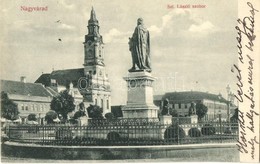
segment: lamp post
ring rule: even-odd
[[[222,127],[221,114],[221,110],[218,111],[219,121],[219,125],[220,129],[219,130],[220,134],[222,134]]]
[[[227,94],[227,122],[231,121],[230,120],[230,100],[231,96],[230,87],[228,84],[226,88]]]
[[[38,117],[38,123],[41,124],[41,114],[39,112]]]

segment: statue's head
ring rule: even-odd
[[[143,19],[142,18],[138,18],[137,23],[137,25],[143,25]]]

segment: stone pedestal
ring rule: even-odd
[[[191,120],[191,124],[195,124],[198,123],[198,116],[197,115],[194,115],[190,116]]]
[[[185,117],[173,117],[173,121],[175,124],[175,122],[179,124],[194,124],[198,123],[198,116],[196,115],[191,115],[193,116]]]
[[[79,126],[87,126],[88,124],[88,120],[89,118],[85,116],[81,117],[79,119]]]
[[[150,73],[143,71],[139,72],[130,72],[127,77],[124,78],[126,81],[128,85],[127,102],[126,106],[122,109],[124,118],[158,118],[158,115],[157,115],[159,108],[154,105],[153,102],[153,90],[152,85],[155,79]]]
[[[161,125],[162,124],[167,125],[171,125],[172,123],[172,116],[170,115],[164,115],[159,117]]]

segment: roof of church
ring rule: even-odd
[[[50,74],[49,73],[47,74],[43,74],[34,82],[36,83],[40,83],[44,85],[45,86],[50,86],[50,81],[51,83],[50,78]]]
[[[54,71],[50,74],[43,74],[34,82],[37,83],[41,83],[46,86],[50,86],[51,84],[51,79],[55,79],[58,85],[67,86],[72,82],[74,87],[76,87],[78,82],[78,79],[82,77],[84,77],[84,68],[76,68],[78,69],[74,69],[56,70]]]
[[[220,95],[213,94],[211,93],[195,91],[186,91],[184,92],[171,92],[165,93],[165,94],[162,98],[164,101],[167,98],[169,101],[182,102],[201,100],[205,99],[209,100],[222,102],[226,103],[228,101],[225,99]]]
[[[30,83],[21,82],[17,81],[5,80],[1,80],[1,91],[3,91],[9,94],[19,95],[30,96],[48,97],[49,95],[50,97],[52,96],[45,88],[42,84]]]

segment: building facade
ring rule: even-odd
[[[21,118],[22,122],[26,122],[26,120],[29,114],[34,114],[43,121],[43,117],[44,118],[46,113],[50,110],[50,103],[52,99],[52,94],[41,84],[30,83],[26,83],[25,78],[26,77],[21,77],[22,81],[19,81],[1,80],[1,91],[6,92],[10,100],[17,104],[20,118]]]
[[[173,92],[167,93],[162,96],[155,96],[156,98],[154,103],[162,109],[164,105],[164,100],[168,99],[169,101],[169,106],[171,110],[176,110],[178,114],[180,117],[184,117],[189,115],[189,110],[191,106],[192,103],[201,103],[205,105],[208,109],[208,113],[204,116],[203,120],[207,121],[207,120],[211,121],[218,120],[220,116],[223,121],[224,121],[228,120],[229,114],[229,112],[227,100],[224,99],[221,95],[217,95],[209,93],[193,91],[188,91],[186,92]],[[158,98],[161,98],[160,101]]]

